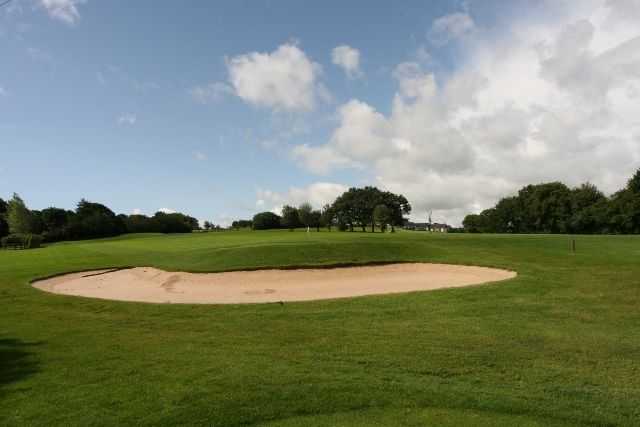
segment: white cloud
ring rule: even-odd
[[[221,100],[226,95],[234,93],[233,88],[227,84],[222,82],[215,82],[202,86],[197,86],[190,89],[189,93],[194,100],[199,103],[204,104]]]
[[[327,175],[333,169],[339,167],[356,167],[359,163],[344,155],[328,146],[311,146],[305,144],[292,147],[291,153],[293,158],[301,162],[304,167],[314,173],[321,175]]]
[[[433,60],[432,56],[429,52],[424,46],[421,46],[416,49],[414,56],[419,63],[427,65],[428,64],[432,64]]]
[[[120,125],[126,125],[133,126],[137,121],[137,116],[134,114],[130,113],[126,113],[118,117],[117,122]]]
[[[194,153],[194,158],[199,161],[204,161],[208,159],[207,155],[201,152],[197,151],[195,152]]]
[[[86,2],[86,0],[39,0],[39,5],[45,9],[51,18],[57,19],[69,24],[73,24],[80,19],[80,15],[77,6],[78,5]]]
[[[132,215],[141,215],[143,214],[142,210],[138,208],[134,208],[132,211]]]
[[[636,25],[640,20],[640,3],[636,0],[607,0],[606,5],[610,11],[606,21],[603,24],[616,26],[621,21],[634,25]]]
[[[277,111],[308,111],[313,109],[318,98],[323,99],[327,97],[327,90],[318,80],[321,73],[321,66],[309,59],[303,51],[296,45],[288,43],[280,46],[274,51],[270,53],[264,53],[254,52],[229,58],[227,62],[230,82],[236,95],[245,101],[253,105],[271,108]]]
[[[432,25],[429,35],[429,39],[434,45],[439,46],[445,45],[452,40],[459,39],[474,30],[475,24],[472,18],[466,13],[462,13],[458,12],[441,17],[435,20]]]
[[[351,100],[338,109],[339,124],[325,144],[312,146],[300,145],[292,149],[293,158],[312,172],[326,174],[335,169],[360,167],[375,177],[376,185],[406,195],[413,204],[415,214],[421,217],[431,208],[439,221],[459,222],[465,214],[491,206],[499,199],[530,183],[559,180],[573,186],[588,180],[610,193],[622,187],[640,163],[640,29],[627,24],[611,25],[612,13],[606,5],[585,11],[583,3],[580,8],[561,17],[553,16],[548,23],[517,21],[499,37],[478,33],[465,46],[459,68],[440,81],[418,64],[411,62],[400,64],[393,73],[399,89],[391,101],[390,114],[383,114],[363,101]]]
[[[360,51],[347,45],[340,45],[332,50],[332,62],[344,70],[349,78],[362,77],[362,72],[360,69]]]
[[[0,96],[2,97],[7,96],[7,92],[5,88],[1,86],[0,87]]]
[[[156,211],[161,212],[167,214],[176,213],[176,211],[172,209],[168,208],[161,208]]]
[[[326,204],[333,202],[339,195],[348,190],[348,187],[337,183],[321,182],[317,182],[305,187],[291,187],[287,192],[276,192],[268,190],[258,190],[257,193],[256,207],[260,209],[267,209],[279,213],[283,205],[290,205],[297,206],[306,202],[310,203],[314,208],[319,209]]]
[[[405,62],[396,66],[391,75],[398,81],[400,91],[402,95],[410,98],[414,98],[418,96],[424,91],[433,92],[435,89],[435,81],[433,75],[427,74],[424,73],[420,64],[413,62]]]

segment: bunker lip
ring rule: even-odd
[[[398,263],[393,264],[332,268],[276,269],[206,273],[169,272],[152,267],[139,267],[123,269],[105,269],[66,274],[33,282],[33,287],[52,293],[121,301],[160,303],[207,304],[235,304],[306,301],[422,291],[468,286],[504,280],[516,277],[516,272],[496,268],[443,264],[419,263]]]

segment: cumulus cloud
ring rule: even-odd
[[[362,77],[362,72],[360,69],[360,51],[347,45],[341,45],[332,49],[332,62],[343,69],[349,78]]]
[[[230,82],[236,95],[250,104],[261,107],[266,107],[281,111],[309,111],[313,109],[318,99],[326,99],[329,93],[319,81],[321,66],[313,61],[295,44],[287,43],[278,47],[275,51],[268,53],[254,52],[233,57],[227,60],[227,65]]]
[[[330,173],[332,169],[339,167],[355,167],[360,164],[349,157],[330,147],[325,145],[321,146],[312,146],[304,144],[293,147],[291,153],[293,158],[303,164],[305,168],[319,175],[326,175]]]
[[[143,214],[142,210],[138,208],[134,208],[132,211],[132,214],[135,215],[141,215]]]
[[[291,187],[287,192],[276,192],[268,190],[257,190],[256,207],[261,210],[266,209],[279,213],[283,205],[290,205],[297,206],[306,202],[310,203],[314,208],[319,209],[326,204],[333,202],[337,197],[348,189],[346,186],[337,183],[321,182],[317,182],[305,187]]]
[[[428,36],[430,41],[437,46],[442,46],[453,40],[461,38],[474,30],[475,24],[472,18],[466,13],[459,12],[440,17],[434,21]]]
[[[129,113],[118,116],[117,123],[122,126],[126,125],[133,126],[137,121],[137,116],[134,114]]]
[[[398,89],[392,100],[389,114],[383,114],[365,102],[353,99],[338,109],[339,123],[326,143],[314,146],[298,145],[291,152],[302,166],[313,172],[326,174],[336,169],[358,167],[370,174],[380,187],[405,194],[414,206],[414,214],[420,217],[433,208],[435,218],[457,224],[465,214],[491,206],[499,199],[526,184],[559,179],[573,186],[589,180],[608,193],[621,188],[640,162],[640,30],[629,25],[610,26],[611,8],[604,3],[585,12],[583,3],[580,9],[544,24],[518,21],[498,38],[478,33],[465,49],[463,65],[443,79],[437,79],[417,63],[409,62],[398,65],[393,73]]]
[[[620,21],[622,21],[628,24],[636,25],[640,20],[640,3],[636,0],[607,0],[606,5],[609,10],[609,13],[604,24],[608,26],[613,26],[618,25]]]
[[[201,104],[206,104],[219,101],[226,95],[234,93],[233,88],[229,85],[223,82],[214,82],[203,86],[197,86],[190,89],[189,93],[195,101]]]
[[[172,209],[164,207],[157,210],[159,212],[166,213],[164,214],[169,214],[176,213],[176,211]]]
[[[80,19],[80,14],[77,5],[87,2],[84,0],[40,0],[39,3],[41,7],[45,9],[50,17],[64,22],[68,24],[73,24]]]

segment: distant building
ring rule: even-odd
[[[450,227],[450,226],[446,224],[434,223],[432,224],[431,225],[431,231],[434,232],[440,232],[445,233],[449,231]]]
[[[447,224],[435,223],[415,223],[410,221],[406,221],[403,228],[406,230],[419,231],[425,231],[445,233],[452,227]]]

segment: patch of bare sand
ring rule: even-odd
[[[106,270],[69,274],[35,282],[33,286],[44,291],[63,294],[114,300],[161,303],[229,304],[242,303],[262,303],[286,301],[302,301],[431,290],[443,288],[460,287],[509,279],[516,276],[515,272],[492,268],[441,264],[411,263],[322,269],[268,270],[209,273],[168,272],[150,267],[141,267],[114,271]]]

